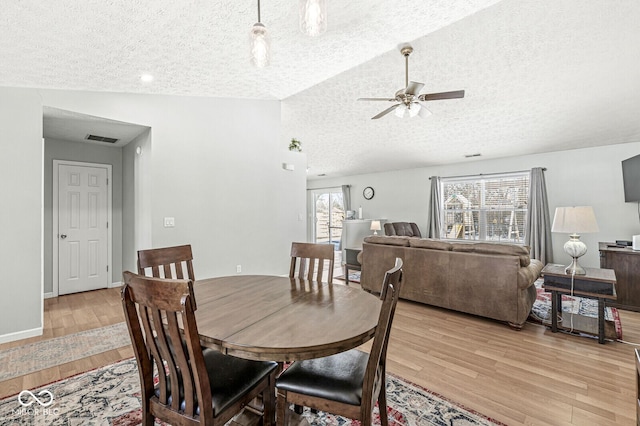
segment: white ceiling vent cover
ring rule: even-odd
[[[103,136],[101,136],[90,134],[88,134],[85,138],[85,140],[89,140],[93,141],[104,142],[114,144],[120,139]]]

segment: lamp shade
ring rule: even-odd
[[[370,227],[370,230],[374,231],[374,234],[372,235],[378,235],[377,232],[377,231],[381,230],[381,224],[379,220],[372,220]]]
[[[561,233],[578,234],[599,232],[598,226],[592,206],[580,206],[578,207],[560,207],[556,208],[552,227],[552,232]]]

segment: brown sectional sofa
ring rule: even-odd
[[[534,282],[538,277],[543,267],[541,261],[530,259],[528,247],[511,244],[456,242],[419,238],[384,236],[371,236],[364,239],[363,249],[359,256],[362,265],[361,284],[365,290],[378,293],[385,271],[392,267],[397,256],[404,260],[404,282],[400,296],[405,299],[507,322],[515,329],[520,329],[526,321],[536,297]]]

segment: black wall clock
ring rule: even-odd
[[[375,193],[373,188],[369,186],[363,189],[363,195],[366,200],[371,200],[374,196]]]

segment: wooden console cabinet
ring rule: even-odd
[[[616,285],[617,301],[606,302],[610,306],[640,312],[640,251],[635,251],[628,247],[616,247],[613,243],[599,242],[600,260],[600,268],[614,269],[617,281]]]

